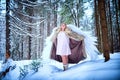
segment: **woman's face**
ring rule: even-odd
[[[62,24],[61,26],[61,30],[64,31],[66,27],[66,24]]]
[[[6,58],[7,60],[10,56],[7,52],[5,56],[6,56]]]

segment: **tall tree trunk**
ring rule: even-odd
[[[21,46],[21,61],[23,58],[23,41],[22,39]],[[22,38],[23,38],[23,37],[22,36]]]
[[[110,58],[109,53],[109,49],[108,36],[108,31],[106,19],[105,5],[105,0],[98,0],[98,7],[100,15],[100,21],[102,34],[102,39],[103,49],[103,53],[105,58],[105,62],[109,60]]]
[[[77,27],[80,27],[80,21],[79,16],[80,12],[79,8],[80,4],[80,0],[77,2],[76,8],[77,10],[77,15],[76,13],[77,17]]]
[[[51,19],[50,16],[51,15],[50,11],[47,11],[48,16],[47,17],[47,36],[49,36],[51,31],[50,24]]]
[[[115,16],[116,14],[116,29],[118,34],[117,35],[117,43],[118,41],[117,51],[120,51],[120,33],[119,28],[120,30],[119,22],[118,18],[120,15],[118,17],[118,8],[117,4],[118,4],[116,0],[114,0],[115,2],[114,1],[115,5],[115,11],[116,9],[115,13],[116,12]]]
[[[29,61],[31,58],[31,37],[29,35],[28,40],[28,56],[27,57]],[[30,27],[29,29],[30,33],[32,31]]]
[[[101,41],[102,43],[101,38],[101,34],[100,21],[99,17],[100,19],[100,17],[98,13],[98,0],[94,0],[95,7],[94,5],[95,9],[95,20],[96,30],[96,34],[98,37],[98,50],[99,48],[100,52],[104,52],[102,50],[102,45]]]
[[[10,31],[9,27],[10,27],[9,22],[10,18],[9,15],[10,9],[9,11],[10,8],[9,3],[10,5],[10,0],[6,0],[6,52],[10,52]]]
[[[43,45],[44,39],[44,23],[41,23],[40,25],[41,29],[40,27],[40,33],[42,37],[41,39],[40,37],[40,54],[37,54],[37,58],[40,58],[41,56],[41,52],[43,51],[43,47],[44,43]]]
[[[56,4],[53,6],[54,10],[54,27],[57,27],[57,11],[56,13],[58,5]]]
[[[112,27],[112,21],[111,12],[110,1],[108,0],[108,12],[109,16],[108,14],[109,21],[108,22],[110,29],[110,49],[112,50],[110,50],[112,54],[114,51],[113,47],[114,49],[113,42],[113,27],[112,29],[113,25]]]
[[[31,36],[28,36],[28,50],[27,59],[31,59],[31,38],[32,40]],[[34,8],[32,8],[26,7],[26,11],[28,15],[31,16],[35,15],[34,14]],[[32,28],[30,27],[29,26],[28,30],[30,33],[31,35],[32,32]],[[33,21],[33,19],[31,18],[29,18],[29,23],[32,23]],[[27,11],[28,11],[29,12],[27,12]]]

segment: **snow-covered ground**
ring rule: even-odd
[[[95,61],[85,60],[77,64],[71,64],[69,65],[69,69],[65,71],[63,71],[62,65],[63,64],[58,62],[52,61],[47,64],[44,64],[42,68],[41,66],[38,71],[38,72],[29,71],[29,72],[25,78],[23,79],[26,80],[120,80],[120,52],[118,53],[110,54],[111,58],[109,61],[105,62],[104,61],[103,55],[99,55],[99,59],[98,59]],[[31,61],[16,61],[17,66],[24,67],[22,66],[27,65],[31,63]],[[13,72],[13,77],[17,77],[14,74]],[[19,70],[16,72],[19,73]]]
[[[108,62],[104,62],[104,60],[102,55],[100,55],[98,60],[94,61],[83,61],[77,64],[70,65],[69,69],[66,71],[62,71],[62,68],[59,67],[62,66],[61,63],[57,63],[57,61],[55,66],[55,64],[53,65],[47,65],[41,68],[40,68],[38,72],[33,74],[31,73],[30,73],[26,76],[25,80],[120,80],[120,53],[113,53],[115,54],[111,54],[111,58]]]

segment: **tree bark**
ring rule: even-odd
[[[32,40],[31,36],[28,36],[28,50],[27,59],[30,60],[31,58],[31,40]],[[26,11],[28,15],[31,16],[35,15],[34,14],[34,8],[30,8],[26,7]],[[29,26],[28,30],[31,34],[32,32],[32,28],[30,27]],[[34,21],[30,18],[29,21],[31,23]],[[28,11],[29,12],[27,12],[27,11]]]
[[[47,16],[48,14],[47,19],[47,36],[49,36],[51,31],[50,25],[51,19],[50,15],[51,15],[50,11],[47,11]]]
[[[10,5],[9,7],[10,1],[11,0],[6,0],[6,52],[10,52],[10,31],[9,27],[10,27],[9,22],[10,18],[9,15],[10,9],[9,11]]]
[[[110,58],[109,53],[109,49],[108,36],[108,30],[107,26],[106,17],[105,4],[105,0],[98,0],[98,5],[100,17],[100,21],[102,34],[102,38],[103,50],[103,54],[105,58],[105,62],[109,60]]]
[[[57,27],[57,11],[56,13],[58,5],[56,4],[53,6],[54,10],[54,27]]]
[[[115,11],[116,9],[115,13],[116,12],[115,16],[116,14],[116,26],[117,28],[116,29],[118,34],[117,35],[117,41],[118,45],[117,43],[118,47],[117,45],[117,51],[120,51],[120,30],[119,32],[120,29],[118,17],[119,17],[118,14],[119,16],[118,12],[118,8],[119,9],[117,5],[118,4],[120,4],[116,2],[118,1],[114,0],[115,6]]]
[[[98,0],[94,0],[94,2],[95,6],[94,4],[95,10],[95,20],[96,30],[96,34],[98,38],[98,48],[100,52],[104,52],[102,51],[102,47],[101,34],[101,30],[100,26],[101,28],[100,23],[100,18],[99,20],[100,17],[98,11]]]
[[[108,0],[108,20],[109,18],[108,23],[110,28],[109,32],[110,30],[110,52],[113,53],[114,52],[113,39],[113,30],[112,26],[113,28],[112,23],[111,10],[109,9],[111,9],[110,5],[110,1]]]

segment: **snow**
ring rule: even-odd
[[[70,64],[70,66],[68,70],[67,71],[63,71],[62,68],[58,68],[59,66],[63,66],[60,64],[62,63],[56,62],[58,64],[54,65],[56,64],[51,65],[53,64],[46,65],[41,68],[40,68],[38,72],[33,74],[34,75],[28,74],[30,75],[26,76],[25,80],[116,80],[120,79],[120,53],[113,53],[115,54],[110,54],[111,58],[108,62],[104,62],[104,58],[102,56],[104,55],[99,55],[99,59],[95,61],[88,61],[90,60],[83,61],[77,64]]]
[[[85,60],[77,64],[69,64],[69,69],[65,71],[63,71],[62,65],[63,64],[55,61],[52,61],[51,59],[51,63],[45,64],[44,63],[43,67],[40,67],[38,71],[38,72],[29,71],[29,72],[25,78],[23,79],[26,80],[120,80],[120,52],[118,53],[110,54],[111,58],[109,61],[105,62],[104,61],[103,55],[99,55],[99,58],[96,60],[95,61]],[[17,66],[23,67],[24,65],[28,65],[32,62],[28,60],[24,60],[22,61],[16,61]],[[19,71],[18,67],[16,71],[13,71],[17,74],[15,76],[13,72],[10,74],[12,74],[14,78],[13,79],[19,75]]]

